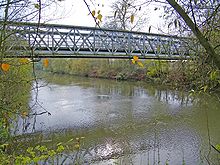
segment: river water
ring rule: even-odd
[[[51,75],[37,81],[40,86],[37,96],[38,101],[33,111],[39,113],[47,110],[51,115],[45,114],[29,119],[26,131],[33,131],[33,125],[35,132],[40,132],[56,141],[66,141],[74,137],[85,137],[81,150],[84,153],[80,160],[82,164],[117,164],[128,165],[132,164],[139,165],[169,164],[174,165],[181,165],[185,164],[190,165],[208,164],[207,158],[211,164],[220,164],[220,157],[215,150],[211,148],[210,143],[214,145],[220,143],[220,101],[214,96],[203,95],[191,97],[186,93],[180,91],[168,89],[162,86],[156,86],[141,82],[129,82],[100,79],[82,78],[70,76],[58,75]],[[71,158],[64,163],[65,164],[71,164]],[[37,95],[33,92],[33,99]],[[30,104],[36,103],[36,100]]]

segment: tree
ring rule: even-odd
[[[201,13],[204,15],[199,15],[194,13],[194,8],[198,6],[199,8],[199,2],[195,1],[194,2],[194,7],[193,9],[192,0],[189,1],[189,8],[191,12],[188,12],[188,13],[174,0],[166,0],[173,8],[179,15],[194,34],[197,38],[198,39],[200,44],[204,47],[207,53],[219,69],[220,69],[220,56],[218,53],[220,52],[216,52],[214,48],[204,35],[199,28],[198,21],[202,24],[204,23],[208,25],[213,21],[210,20],[214,20],[216,17],[216,15],[218,15],[218,21],[217,21],[219,24],[219,14],[217,14],[219,12],[220,4],[217,3],[217,1],[211,1],[214,3],[210,3],[213,5],[214,4],[216,4],[214,8],[213,7],[210,15],[210,8],[207,8],[207,6],[202,6],[206,11]],[[205,2],[205,3],[205,4],[209,4],[209,2]],[[219,47],[218,45],[214,47],[216,48]],[[189,14],[191,14],[191,17],[193,18],[190,18]],[[200,10],[196,9],[198,10],[196,11],[202,11]],[[204,2],[202,2],[200,3],[203,4]],[[211,8],[212,6],[210,5],[210,6]],[[202,29],[204,26],[203,24],[203,26]]]
[[[169,26],[174,23],[176,30],[178,26],[182,30],[181,33],[186,32],[187,30],[187,34],[193,33],[196,37],[201,45],[202,45],[212,61],[213,61],[218,69],[220,69],[220,54],[219,56],[220,48],[220,41],[216,38],[216,33],[218,37],[220,26],[219,28],[220,18],[220,5],[219,0],[177,0],[179,1],[171,0],[160,1],[156,0],[145,0],[143,4],[155,3],[159,3],[164,6],[166,19],[172,19],[174,20],[167,25]],[[131,16],[126,16],[125,12],[129,13],[128,9],[124,6],[130,7],[134,7],[136,10],[140,5],[129,5],[134,3],[130,3],[126,0],[122,0],[120,4],[117,0],[112,7],[114,11],[115,15],[113,21],[110,21],[109,25],[120,29],[125,29],[127,25],[127,21],[130,20]],[[118,17],[116,17],[117,11],[120,11]],[[215,42],[212,42],[213,38],[215,38]]]
[[[144,28],[144,26],[147,22],[147,14],[142,10],[141,6],[134,6],[133,4],[137,3],[136,2],[136,0],[118,0],[111,4],[112,13],[115,15],[109,16],[107,17],[106,21],[103,26],[107,28],[113,29],[124,30],[134,30],[138,31]]]
[[[13,29],[8,26],[10,22],[23,22],[36,21],[40,23],[42,16],[42,9],[46,8],[53,1],[49,0],[42,4],[41,0],[36,2],[31,0],[1,0],[0,3],[0,142],[2,143],[10,137],[11,131],[10,132],[11,127],[16,120],[17,119],[17,115],[23,118],[27,117],[32,110],[28,103],[29,101],[31,88],[34,80],[37,82],[35,74],[35,65],[27,59],[16,59],[6,58],[6,56],[11,55],[16,55],[17,51],[9,51],[11,46],[15,45],[17,46],[27,44],[25,40],[20,36],[16,36],[17,28],[13,28]],[[32,88],[33,89],[39,88],[36,85],[36,88]],[[30,53],[29,51],[25,53]]]

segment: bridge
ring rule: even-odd
[[[191,48],[198,49],[198,44],[191,38],[172,36],[157,34],[138,32],[106,29],[91,27],[74,26],[66,25],[45,24],[14,22],[6,22],[6,32],[9,36],[6,41],[7,45],[5,57],[10,58],[14,57],[23,58],[124,58],[130,59],[133,55],[137,56],[141,59],[185,59],[192,58],[195,53]],[[1,29],[4,22],[0,22]]]

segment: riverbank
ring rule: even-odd
[[[142,60],[143,67],[132,63],[131,60],[125,60],[93,59],[54,59],[49,62],[49,67],[45,70],[54,73],[73,75],[81,76],[86,77],[90,77],[110,79],[121,80],[138,81],[142,81],[165,85],[174,88],[190,90],[216,91],[220,91],[220,72],[213,67],[207,64],[202,64],[197,61],[164,61],[146,60]]]

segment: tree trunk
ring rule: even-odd
[[[187,25],[192,31],[199,41],[200,43],[205,49],[208,54],[214,62],[216,66],[220,69],[220,56],[217,54],[212,46],[201,32],[197,26],[191,19],[188,15],[178,3],[174,0],[166,0],[174,9],[182,18],[184,20]]]

